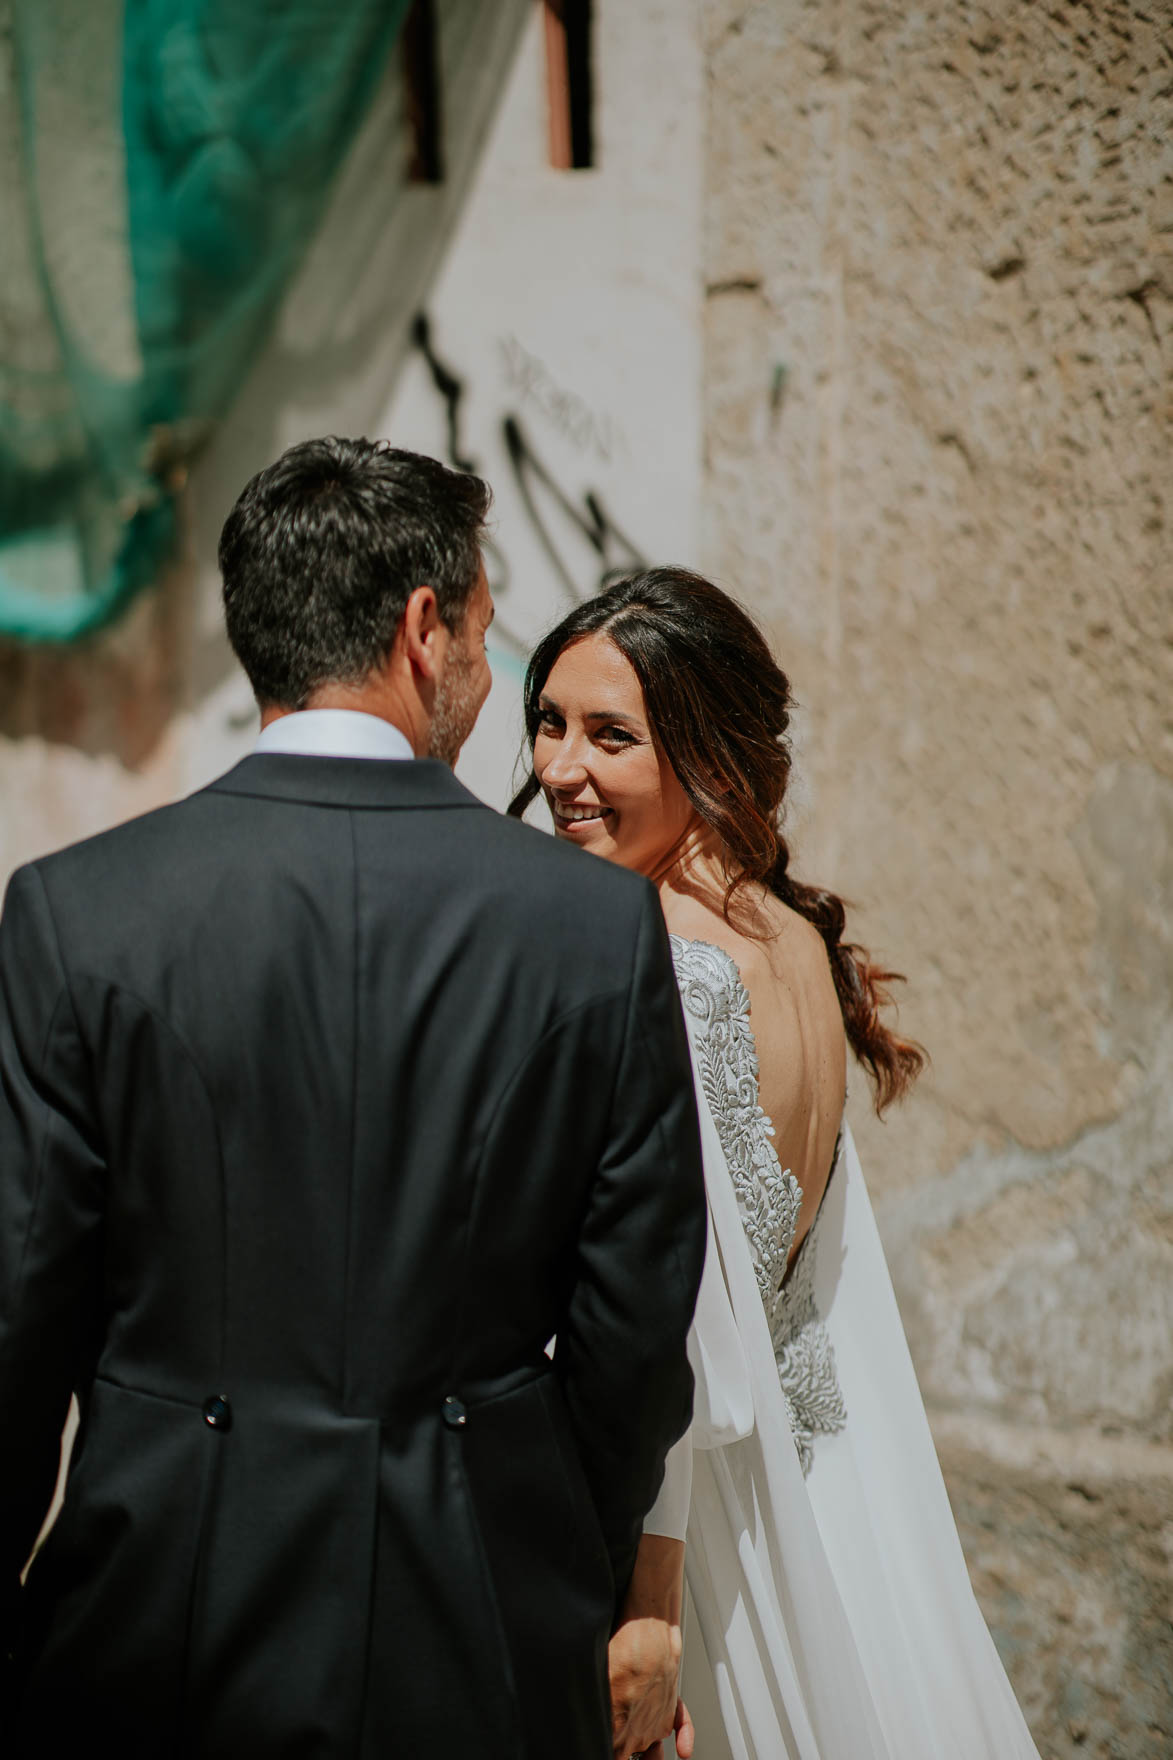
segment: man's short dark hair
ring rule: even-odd
[[[260,703],[296,711],[325,683],[358,683],[387,659],[411,592],[425,584],[435,591],[440,617],[450,630],[460,628],[479,574],[479,540],[492,496],[487,484],[475,476],[451,470],[432,458],[366,440],[328,437],[297,444],[248,482],[224,525],[219,547],[228,636]]]

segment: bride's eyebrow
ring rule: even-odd
[[[634,718],[621,711],[613,710],[597,710],[587,712],[583,719],[590,721],[598,721],[623,725],[635,729],[640,728],[640,723]]]
[[[630,728],[634,731],[641,731],[642,724],[635,718],[617,710],[597,710],[585,712],[583,720],[612,724],[620,724]],[[543,691],[539,698],[539,710],[561,716],[563,712],[557,703]]]

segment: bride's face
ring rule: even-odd
[[[699,820],[669,762],[651,735],[642,689],[631,663],[606,635],[586,636],[563,651],[551,670],[540,698],[542,718],[534,743],[534,768],[553,816],[556,834],[616,863],[649,875],[660,871]]]

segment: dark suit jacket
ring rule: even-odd
[[[487,811],[440,764],[256,755],[196,796],[18,871],[0,926],[0,1566],[12,1590],[49,1503],[70,1389],[83,1413],[64,1509],[15,1604],[4,1754],[241,1757],[609,1757],[605,1642],[668,1447],[688,1423],[692,1392],[684,1348],[704,1251],[703,1187],[688,1055],[663,922],[650,884]]]

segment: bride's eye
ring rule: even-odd
[[[615,726],[600,728],[596,736],[601,743],[612,743],[622,745],[632,745],[638,742],[628,730]]]
[[[561,719],[551,712],[543,710],[539,712],[536,727],[536,732],[558,732],[562,727]]]

